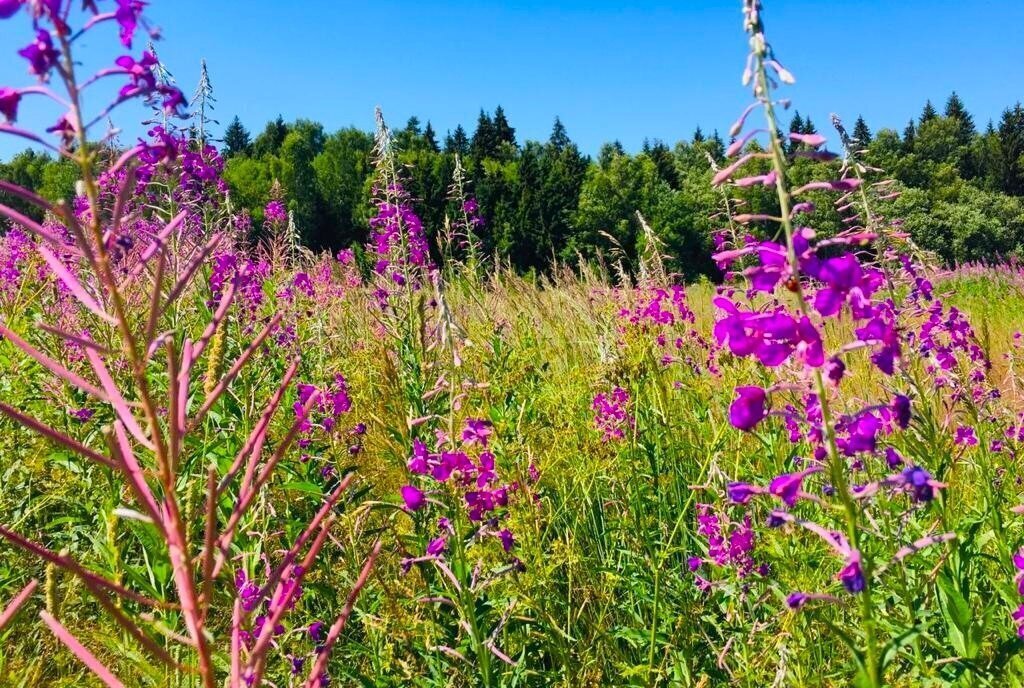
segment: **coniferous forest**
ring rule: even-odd
[[[660,140],[645,141],[641,152],[631,153],[614,141],[603,146],[595,158],[583,154],[557,116],[547,141],[521,141],[501,105],[490,112],[482,109],[474,126],[441,133],[415,116],[394,131],[395,144],[412,195],[430,233],[438,232],[452,213],[456,158],[460,160],[464,190],[478,201],[483,249],[522,272],[547,270],[555,263],[600,258],[631,271],[644,241],[637,210],[652,227],[674,271],[687,278],[717,274],[709,256],[710,239],[723,199],[708,184],[730,141],[715,130],[696,129],[689,138],[670,145]],[[920,247],[933,251],[947,264],[1016,259],[1024,248],[1024,108],[1019,102],[1005,109],[998,122],[976,123],[957,93],[952,93],[941,111],[929,101],[901,132],[885,128],[875,131],[861,116],[844,123],[869,164],[896,178],[903,193],[885,210],[903,218],[905,228]],[[372,210],[373,132],[350,127],[329,133],[318,121],[274,119],[254,134],[236,116],[224,127],[207,124],[202,138],[221,148],[232,204],[248,213],[256,232],[263,224],[266,204],[274,199],[285,201],[302,243],[313,250],[336,250],[366,244]],[[53,200],[72,196],[76,177],[74,166],[28,149],[0,166],[0,174]],[[774,209],[773,194],[760,187],[737,190],[736,199],[763,214]],[[794,110],[786,131],[834,135],[832,122],[815,122]],[[827,208],[813,218],[818,232],[831,235],[841,228],[838,215]],[[808,179],[820,174],[820,164],[800,158],[794,175]]]

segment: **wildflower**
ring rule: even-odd
[[[730,407],[729,418],[732,425],[741,430],[750,431],[767,416],[765,406],[767,396],[765,390],[759,387],[751,386],[735,388],[736,396]]]
[[[121,42],[126,48],[131,48],[133,36],[137,29],[140,14],[145,6],[146,3],[140,0],[117,0],[118,7],[115,12],[115,18],[120,27],[119,32]]]
[[[790,507],[794,506],[802,489],[802,485],[803,481],[807,476],[822,471],[820,467],[815,466],[804,471],[780,475],[772,480],[768,488],[768,492],[782,500],[786,505]]]
[[[446,535],[442,535],[432,540],[428,543],[426,550],[426,554],[432,556],[438,556],[444,552],[447,548],[446,539]]]
[[[19,51],[20,55],[29,61],[29,73],[37,76],[42,80],[46,80],[49,72],[57,61],[58,55],[53,46],[52,40],[49,32],[44,30],[38,30],[35,41]]]
[[[748,503],[753,496],[764,492],[762,488],[747,483],[739,482],[731,482],[727,487],[727,493],[730,500],[737,504],[744,505]]]
[[[881,422],[877,416],[868,411],[860,414],[846,425],[847,437],[837,439],[837,445],[847,457],[862,452],[874,452],[877,442],[877,435],[881,428]]]
[[[400,490],[400,494],[405,504],[407,509],[414,512],[419,510],[425,505],[426,501],[425,494],[413,485],[405,485]]]
[[[282,224],[288,221],[287,211],[282,201],[278,200],[271,200],[266,204],[264,211],[265,220],[273,224]]]
[[[488,443],[488,438],[493,432],[490,422],[482,419],[467,419],[461,436],[462,442],[468,445],[477,444],[486,447]]]
[[[1017,627],[1018,636],[1022,639],[1024,639],[1024,604],[1021,604],[1015,612],[1013,612],[1012,617]]]
[[[0,114],[3,114],[8,123],[13,123],[16,121],[18,108],[21,98],[21,93],[14,89],[4,87],[0,89]]]
[[[918,466],[913,466],[905,469],[901,474],[904,484],[910,491],[914,500],[920,502],[930,502],[934,497],[934,492],[933,488],[941,485],[935,482],[927,471]]]
[[[802,608],[811,597],[805,593],[795,592],[787,596],[786,603],[789,608],[796,610]]]
[[[866,583],[860,561],[860,554],[855,550],[851,550],[847,558],[847,565],[837,574],[837,578],[848,592],[853,593],[858,593],[863,591]]]
[[[18,12],[24,4],[25,0],[0,0],[0,19],[8,19]]]
[[[978,444],[978,440],[973,427],[961,425],[956,428],[954,440],[955,444],[963,446],[974,446]]]
[[[837,385],[841,382],[846,370],[846,366],[840,358],[833,356],[827,362],[825,366],[825,374],[827,378],[832,384]]]
[[[81,408],[71,412],[71,416],[76,420],[80,422],[86,422],[91,419],[94,414],[94,410],[87,408]]]
[[[119,57],[114,62],[125,71],[132,80],[120,90],[119,97],[123,99],[150,93],[156,86],[156,78],[152,68],[158,63],[156,57],[148,51],[144,51],[139,62],[127,55]]]
[[[865,271],[856,257],[851,254],[846,254],[841,256],[827,259],[821,263],[814,276],[825,284],[816,292],[814,302],[815,309],[823,316],[836,315],[844,303],[848,303],[855,318],[861,319],[871,315],[871,304],[870,297],[881,282],[881,274],[873,270]]]
[[[633,427],[634,420],[627,408],[630,400],[629,393],[621,387],[615,387],[610,394],[599,393],[593,399],[592,408],[595,412],[595,424],[604,434],[603,441],[620,440],[625,437],[625,430]]]
[[[502,530],[497,534],[500,540],[504,551],[507,552],[511,551],[515,544],[514,538],[511,532],[507,528]]]
[[[911,404],[910,400],[907,396],[900,394],[896,394],[891,403],[891,408],[898,426],[903,429],[908,428],[911,418]]]
[[[259,605],[262,600],[259,594],[260,588],[253,580],[249,579],[244,571],[240,570],[236,573],[235,582],[236,590],[241,600],[243,609],[247,612],[251,612]]]
[[[904,459],[897,450],[892,447],[887,447],[885,451],[885,457],[887,464],[890,468],[896,468],[904,463]]]

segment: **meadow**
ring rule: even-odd
[[[152,54],[120,58],[89,77],[73,55],[80,35],[103,36],[114,55],[143,42],[142,3],[0,2],[0,19],[31,11],[40,29],[22,53],[39,84],[0,90],[1,133],[25,138],[76,165],[74,202],[53,202],[2,178],[0,191],[43,211],[43,221],[0,203],[0,459],[0,686],[567,686],[1024,686],[1024,513],[1018,455],[1023,448],[1024,268],[1014,263],[947,265],[918,246],[891,210],[896,192],[884,172],[860,161],[858,143],[837,119],[832,153],[821,134],[778,131],[779,90],[798,92],[767,39],[759,1],[742,3],[750,53],[743,77],[753,100],[731,129],[726,160],[712,161],[711,188],[721,199],[712,257],[723,279],[685,284],[669,270],[655,229],[639,218],[645,237],[634,270],[611,255],[525,276],[482,247],[478,202],[458,178],[450,190],[456,211],[428,234],[406,187],[395,140],[378,111],[370,242],[332,254],[304,249],[281,199],[269,202],[256,230],[231,205],[219,152],[172,125],[186,99],[155,74]],[[101,132],[110,113],[135,98],[152,102],[158,117],[148,140],[120,148]],[[67,112],[47,133],[16,121],[21,98],[50,98]],[[124,85],[102,112],[84,113],[82,93],[110,78]],[[821,236],[808,226],[817,205],[834,211],[844,229]],[[829,177],[793,180],[793,159],[814,159]],[[776,205],[746,208],[734,192],[760,186]]]

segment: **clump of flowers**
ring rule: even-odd
[[[630,396],[627,390],[617,386],[607,393],[598,393],[594,398],[591,405],[594,415],[594,426],[603,433],[603,441],[607,442],[623,440],[628,432],[634,427],[635,421],[629,408],[630,402]]]

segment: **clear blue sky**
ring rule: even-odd
[[[586,153],[595,153],[603,142],[617,139],[634,151],[647,136],[671,143],[690,135],[696,126],[725,131],[748,97],[738,82],[746,49],[738,0],[678,0],[671,2],[538,1],[476,3],[468,0],[345,2],[334,0],[153,0],[147,16],[164,30],[159,53],[188,95],[194,89],[200,58],[207,58],[218,101],[216,115],[224,125],[237,113],[254,135],[272,116],[315,118],[331,130],[350,125],[371,129],[374,105],[381,105],[389,122],[397,128],[412,114],[432,123],[441,136],[461,121],[471,134],[479,109],[502,104],[520,139],[545,139],[557,114]],[[902,128],[929,97],[940,109],[950,91],[957,89],[980,127],[1024,95],[1020,61],[1024,28],[1024,4],[1007,0],[850,0],[845,2],[766,0],[768,34],[782,60],[798,78],[786,95],[825,132],[832,110],[851,122],[862,113],[874,131],[883,126]],[[25,63],[13,53],[28,41],[29,23],[24,19],[0,23],[0,85],[26,84]],[[141,131],[131,123],[137,113],[126,111],[117,121],[131,138]],[[50,123],[55,117],[28,106],[23,121],[36,116]],[[91,47],[117,48],[115,39],[90,38]],[[2,157],[22,145],[0,139]]]

